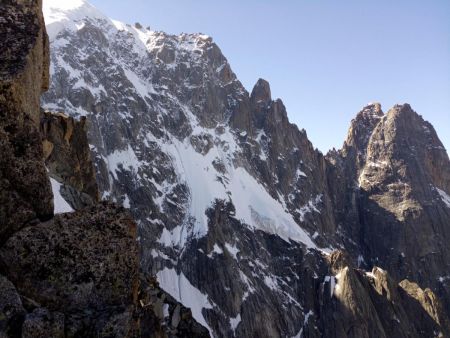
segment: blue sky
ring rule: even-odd
[[[162,30],[170,33],[201,32],[210,35],[222,50],[240,80],[250,92],[259,77],[270,81],[273,97],[282,99],[286,106],[290,120],[305,129],[312,143],[324,152],[333,147],[339,148],[342,144],[351,120],[367,102],[380,102],[385,112],[396,103],[409,102],[415,110],[434,125],[446,148],[450,150],[450,0],[283,0],[226,0],[131,0],[123,1],[101,0],[89,1],[110,17],[129,23],[138,22],[155,30]]]

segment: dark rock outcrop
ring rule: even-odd
[[[272,100],[271,91],[269,83],[265,80],[263,79],[259,79],[255,85],[251,93],[250,98],[252,104],[256,106],[259,105],[263,106],[269,104]]]
[[[39,1],[30,2],[2,1],[0,8],[1,17],[0,26],[0,40],[3,46],[0,51],[0,197],[0,244],[4,242],[11,234],[25,226],[29,222],[35,219],[45,220],[52,216],[53,209],[50,183],[42,159],[43,155],[38,125],[39,119],[40,96],[42,91],[48,88],[48,77],[49,58],[48,41]]]
[[[4,269],[8,277],[16,286],[20,294],[32,299],[42,306],[65,315],[65,329],[73,335],[92,332],[102,332],[112,318],[120,315],[124,324],[132,322],[133,307],[136,302],[139,282],[138,271],[138,254],[135,238],[136,226],[131,217],[124,210],[112,205],[102,204],[83,211],[59,215],[49,221],[22,230],[14,234],[0,250],[0,259],[4,264]]]
[[[13,284],[5,277],[0,275],[0,336],[9,335],[14,337],[20,335],[21,330],[20,326],[23,321],[26,314],[26,310],[23,306],[20,296]]]
[[[48,337],[63,338],[65,337],[64,328],[64,314],[56,312],[51,312],[44,308],[37,308],[32,312],[27,315],[23,324],[22,329],[22,338],[35,338]]]

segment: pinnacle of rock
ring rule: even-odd
[[[271,101],[271,93],[270,84],[265,80],[260,78],[255,85],[253,89],[250,97],[252,102],[257,103],[266,103]]]

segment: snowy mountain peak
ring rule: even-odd
[[[105,20],[109,21],[109,19],[100,11],[85,0],[44,0],[43,5],[43,11],[45,19],[47,31],[50,41],[53,41],[60,32],[64,30],[77,30],[83,28],[83,20],[88,18],[94,20]]]
[[[74,31],[79,30],[84,27],[84,21],[90,21],[96,25],[99,21],[107,26],[112,25],[119,31],[125,31],[132,34],[145,45],[150,49],[168,39],[177,40],[181,47],[188,49],[200,48],[212,43],[212,37],[201,33],[190,34],[170,35],[163,32],[155,32],[138,24],[132,25],[108,18],[102,12],[85,0],[70,0],[66,1],[54,0],[44,0],[43,6],[43,10],[48,34],[51,42],[62,30],[70,30]]]
[[[44,0],[43,3],[43,11],[47,14],[50,12],[67,12],[71,11],[78,10],[82,7],[88,6],[93,7],[85,0],[66,0],[62,1],[58,0]],[[49,24],[49,22],[46,23]]]

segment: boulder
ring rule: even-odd
[[[111,204],[103,203],[79,212],[58,215],[53,219],[35,226],[23,229],[12,236],[0,250],[0,260],[4,262],[7,274],[21,294],[34,300],[50,310],[63,313],[66,318],[66,329],[74,334],[100,332],[110,323],[111,318],[121,316],[122,327],[126,323],[126,332],[132,329],[132,314],[136,300],[139,283],[138,276],[138,257],[137,244],[135,239],[136,229],[135,223],[125,210]]]

